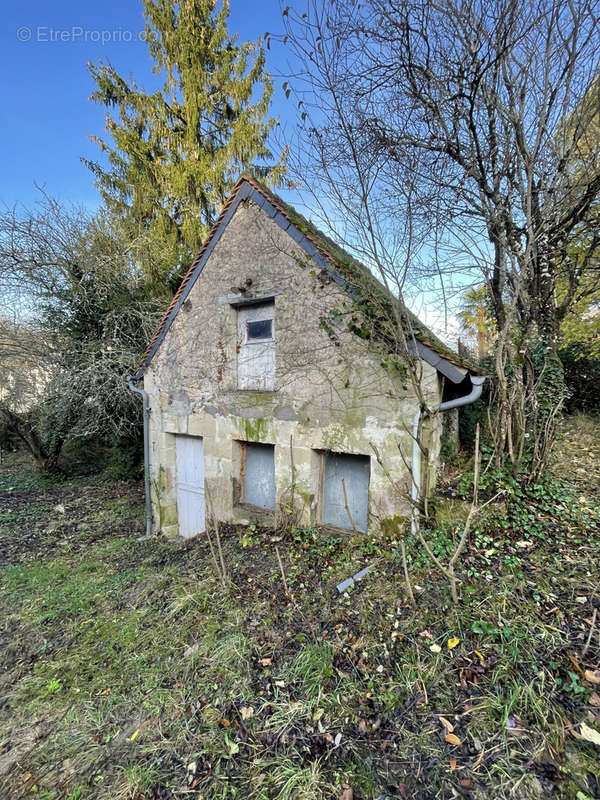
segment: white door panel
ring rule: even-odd
[[[205,504],[203,438],[178,435],[176,439],[176,479],[179,534],[186,538],[192,537],[205,530]]]
[[[270,302],[238,309],[238,388],[243,390],[266,391],[273,391],[275,387],[275,373],[276,369],[275,352],[275,336],[274,303]],[[258,330],[251,327],[257,323],[267,324],[268,330]]]

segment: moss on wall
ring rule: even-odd
[[[162,465],[160,465],[158,475],[158,489],[161,494],[166,492],[168,489],[168,483],[166,471],[165,467]]]
[[[244,419],[242,423],[242,429],[243,435],[246,441],[252,441],[263,442],[267,437],[268,425],[271,420],[263,417],[257,417],[259,418],[248,419]]]
[[[323,440],[324,448],[333,452],[344,451],[348,444],[349,431],[347,425],[331,425],[323,432]]]
[[[380,523],[380,527],[383,534],[395,539],[400,538],[406,525],[407,518],[398,514],[382,519]]]
[[[178,524],[178,518],[177,509],[176,505],[162,506],[161,504],[160,509],[160,525],[162,529],[169,526]]]
[[[275,397],[273,392],[253,392],[245,391],[238,395],[239,401],[243,403],[246,406],[251,407],[267,405],[272,405],[274,401]]]

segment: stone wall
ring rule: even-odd
[[[278,504],[290,506],[291,461],[295,469],[295,508],[302,524],[318,524],[319,450],[370,455],[369,528],[375,530],[382,519],[410,511],[402,495],[409,490],[409,478],[397,445],[409,454],[413,445],[408,431],[418,405],[408,379],[399,372],[392,376],[370,344],[349,331],[343,305],[349,301],[345,292],[317,268],[313,268],[297,244],[249,199],[241,203],[213,250],[203,270],[145,373],[144,382],[151,406],[151,463],[155,528],[167,534],[177,534],[177,513],[175,487],[175,435],[184,434],[203,437],[208,511],[224,521],[247,521],[252,515],[238,505],[241,441],[274,443]],[[238,391],[236,374],[238,343],[236,302],[245,296],[236,289],[248,286],[252,296],[275,298],[276,390],[272,392]],[[440,401],[437,372],[422,361],[422,381],[430,405]],[[398,485],[394,488],[373,456],[373,445],[378,448],[387,471]],[[432,464],[439,449],[438,425],[431,426]]]

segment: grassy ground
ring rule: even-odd
[[[143,499],[139,485],[96,481],[46,484],[13,461],[0,468],[0,798],[25,798],[111,799],[232,798],[299,800],[326,798],[567,798],[582,800],[600,796],[600,747],[600,689],[598,621],[594,609],[600,606],[600,423],[579,417],[568,422],[558,450],[556,474],[570,483],[537,488],[533,500],[498,504],[478,525],[461,567],[461,606],[450,605],[448,587],[413,542],[407,542],[417,602],[415,611],[406,600],[398,545],[393,536],[352,540],[304,530],[282,532],[227,528],[222,531],[224,561],[231,579],[224,585],[216,576],[205,537],[189,542],[137,541],[143,530]],[[457,537],[464,504],[452,496],[438,504],[438,528],[427,535],[436,553],[443,557]],[[376,569],[342,597],[335,584],[369,563]],[[276,550],[285,570],[286,593]]]

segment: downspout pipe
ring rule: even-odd
[[[151,495],[150,472],[150,458],[149,419],[150,411],[148,395],[145,390],[135,387],[133,383],[134,379],[132,376],[127,376],[127,383],[130,390],[135,393],[141,395],[142,399],[143,421],[144,461],[145,500],[146,522],[146,538],[150,537],[152,533],[152,514]]]
[[[470,404],[480,399],[486,377],[470,375],[472,388],[468,394],[436,405],[432,408],[418,409],[414,416],[412,428],[413,446],[411,467],[412,475],[412,481],[411,498],[412,502],[411,519],[411,533],[415,536],[417,529],[418,507],[421,491],[421,449],[418,442],[418,435],[421,418],[436,412],[442,412]]]

